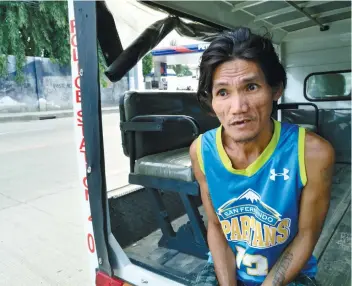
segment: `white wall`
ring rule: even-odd
[[[284,102],[304,102],[308,101],[304,97],[304,80],[310,73],[339,70],[346,70],[351,69],[351,20],[344,20],[330,25],[330,30],[325,32],[320,32],[318,27],[309,28],[296,33],[290,33],[284,40],[281,47],[282,59],[286,69],[288,78],[288,84],[283,99]],[[350,101],[338,101],[334,102],[314,102],[321,108],[349,108],[351,105]]]

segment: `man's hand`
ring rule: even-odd
[[[200,167],[197,156],[197,139],[192,144],[190,148],[190,155],[192,163],[192,167],[196,178],[200,186],[202,202],[208,219],[208,224],[207,237],[210,250],[214,263],[215,270],[220,286],[237,286],[236,277],[236,262],[235,255],[227,242],[222,230],[221,225],[214,211],[205,177]]]
[[[302,191],[299,214],[299,226],[297,235],[281,256],[269,273],[262,286],[286,285],[295,279],[311,256],[315,246],[319,238],[329,206],[330,200],[330,188],[331,188],[335,157],[334,151],[330,143],[313,133],[307,132],[305,143],[305,161],[307,177],[307,183]]]

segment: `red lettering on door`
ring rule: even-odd
[[[80,90],[77,90],[75,91],[76,95],[76,103],[81,103],[81,91]]]
[[[83,185],[84,185],[86,189],[88,189],[87,177],[84,177],[83,180]],[[87,191],[88,191],[89,190],[87,190]]]
[[[70,23],[70,33],[73,33],[71,34],[75,33],[75,20],[71,20]]]
[[[80,145],[80,148],[78,149],[82,150],[80,151],[85,150],[85,141],[83,137]]]
[[[80,89],[80,76],[77,76],[75,79],[75,86],[79,91]]]
[[[77,39],[76,34],[75,34],[71,36],[70,42],[73,47],[77,47]],[[75,48],[74,50],[76,50]]]
[[[77,126],[82,126],[82,137],[83,135],[83,123],[82,114],[82,110],[79,110],[77,113]]]
[[[85,151],[86,150],[82,150],[79,152],[83,153],[85,162],[86,165],[87,163],[87,157]]]
[[[93,253],[94,253],[95,249],[95,245],[93,236],[91,236],[93,235],[89,233],[88,236],[88,247],[90,252]]]

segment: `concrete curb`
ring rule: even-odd
[[[45,120],[63,118],[68,117],[72,117],[73,115],[73,110],[62,110],[58,111],[52,111],[40,112],[18,113],[14,113],[0,114],[0,123],[11,122],[15,122],[39,120]],[[115,112],[119,113],[119,108],[117,107],[108,107],[106,108],[102,108],[102,112],[105,114],[113,113]]]

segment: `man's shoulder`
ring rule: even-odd
[[[214,128],[206,131],[198,136],[192,143],[190,146],[189,151],[190,156],[192,161],[196,161],[198,156],[201,156],[200,151],[203,147],[203,142],[205,141],[214,143],[215,146],[216,142],[216,133],[217,131],[221,126]]]
[[[329,142],[320,136],[315,133],[310,131],[306,131],[305,142],[305,161],[309,163],[314,163],[309,165],[321,164],[325,166],[326,165],[330,165],[334,164],[335,160],[335,152],[333,147],[330,142]]]

